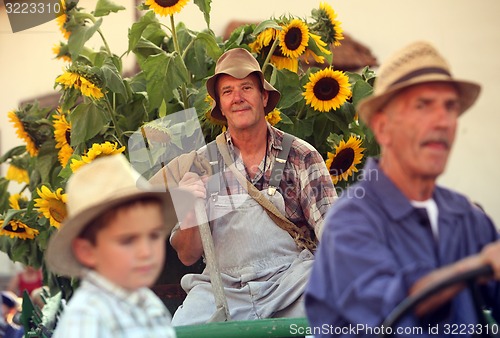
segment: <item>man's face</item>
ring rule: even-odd
[[[457,90],[450,84],[430,83],[413,86],[401,92],[384,107],[383,112],[374,117],[374,123],[379,126],[374,128],[377,138],[383,149],[382,161],[387,159],[386,163],[399,167],[400,171],[412,176],[435,179],[444,171],[451,148],[454,140],[460,108]]]
[[[247,129],[263,123],[265,124],[265,113],[264,109],[267,104],[268,98],[268,92],[260,89],[260,81],[257,75],[252,74],[242,79],[238,79],[226,74],[223,74],[218,77],[216,87],[219,98],[219,103],[222,114],[226,117],[228,124],[229,130]]]

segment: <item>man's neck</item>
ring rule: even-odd
[[[231,139],[233,143],[243,156],[248,155],[254,155],[260,153],[267,148],[267,125],[265,125],[265,128],[241,129],[231,130],[230,128]]]
[[[381,159],[380,164],[380,168],[409,200],[420,201],[424,201],[429,199],[432,197],[436,184],[436,177],[426,177],[419,175],[414,175],[400,166],[398,162]]]

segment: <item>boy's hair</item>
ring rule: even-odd
[[[92,245],[96,245],[96,241],[97,233],[108,225],[113,218],[115,218],[118,212],[124,210],[132,208],[138,205],[142,205],[157,204],[161,206],[161,200],[157,198],[153,197],[147,197],[143,198],[131,200],[119,205],[118,205],[111,209],[106,211],[100,215],[95,218],[90,222],[86,225],[77,237],[78,238],[88,240]]]

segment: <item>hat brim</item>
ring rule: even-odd
[[[451,79],[447,77],[440,78],[433,75],[419,77],[391,87],[390,89],[381,94],[368,97],[360,101],[357,109],[360,117],[367,125],[370,125],[371,118],[378,112],[382,110],[385,105],[392,99],[395,94],[405,89],[415,85],[427,83],[446,83],[455,86],[458,90],[461,110],[461,114],[470,108],[475,102],[480,94],[481,88],[479,84],[472,82],[463,80]]]
[[[192,194],[180,189],[173,189],[168,191],[152,189],[147,191],[137,191],[137,189],[120,192],[120,196],[118,196],[112,200],[93,207],[82,210],[69,219],[65,220],[58,231],[50,239],[46,254],[46,260],[49,270],[57,274],[70,277],[80,277],[84,267],[76,258],[72,249],[72,242],[81,232],[87,225],[105,212],[126,202],[150,197],[159,199],[163,204],[162,209],[165,215],[165,225],[169,233],[178,221],[177,215],[182,218],[194,203],[194,198]],[[171,197],[175,194],[175,208]],[[177,201],[183,201],[182,205]]]
[[[235,72],[233,69],[231,74],[223,72],[214,75],[209,78],[206,83],[206,87],[209,94],[213,99],[211,114],[212,118],[213,118],[222,122],[226,122],[227,120],[221,111],[217,104],[215,87],[219,75],[224,74],[229,75],[238,79],[242,79],[248,76],[253,73],[258,75],[262,83],[263,87],[269,94],[268,101],[266,106],[264,110],[266,114],[274,110],[277,105],[279,101],[281,96],[280,92],[276,89],[266,80],[264,78],[262,73],[258,71],[248,73],[245,69],[236,70]]]

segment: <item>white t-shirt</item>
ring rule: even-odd
[[[427,212],[431,226],[432,231],[434,236],[434,239],[437,240],[438,238],[438,208],[436,203],[432,198],[424,201],[410,201],[413,206],[417,208],[424,208],[428,211]]]

